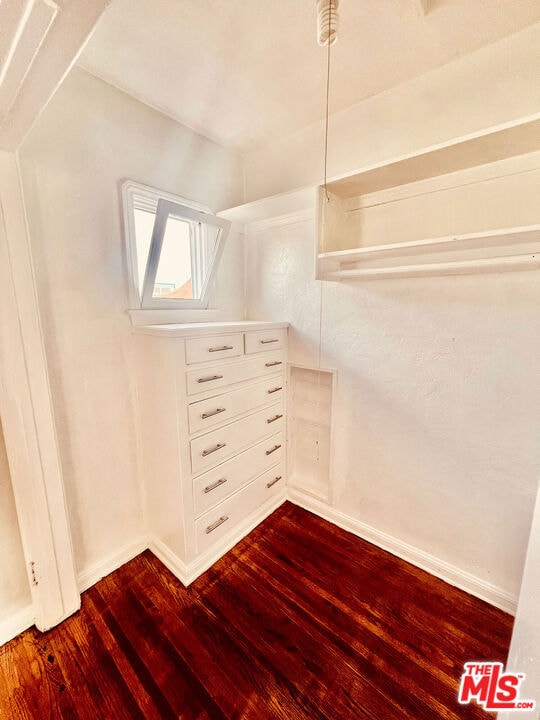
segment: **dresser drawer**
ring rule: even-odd
[[[196,475],[215,466],[268,435],[272,435],[284,429],[284,413],[283,404],[279,403],[254,413],[238,421],[191,440],[190,447],[192,474]],[[278,443],[269,443],[266,453],[270,456],[279,450]]]
[[[285,483],[284,462],[280,463],[268,470],[254,481],[258,488],[259,498],[259,502],[262,504],[276,497],[285,493]]]
[[[216,542],[234,531],[236,527],[267,500],[277,497],[283,490],[283,469],[280,464],[272,468],[211,510],[202,515],[195,523],[197,543],[197,551],[202,552]],[[275,482],[278,477],[282,478]]]
[[[186,384],[187,394],[190,395],[218,388],[248,380],[275,374],[285,368],[285,356],[280,350],[260,357],[255,357],[231,363],[186,371]]]
[[[280,349],[286,347],[287,333],[287,329],[276,329],[272,330],[265,330],[248,333],[245,334],[245,352],[248,354]]]
[[[278,433],[203,474],[193,479],[193,499],[195,516],[198,516],[228,497],[252,479],[282,460],[284,444],[283,433]],[[277,445],[281,446],[276,451],[267,456],[266,451]]]
[[[262,382],[218,395],[207,399],[191,403],[188,408],[189,424],[189,433],[194,433],[227,423],[233,418],[269,403],[281,400],[283,396],[283,376],[279,375]]]
[[[231,357],[243,355],[244,349],[242,332],[237,334],[210,336],[198,338],[190,338],[185,341],[186,364],[190,364],[215,360]]]

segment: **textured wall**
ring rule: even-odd
[[[540,468],[539,419],[540,371],[535,360],[540,350],[540,332],[535,317],[540,297],[538,273],[506,274],[319,284],[314,279],[315,230],[311,221],[261,231],[247,238],[246,253],[247,305],[250,317],[291,321],[291,360],[298,363],[317,364],[321,318],[322,364],[337,369],[334,499],[337,509],[457,567],[514,595],[518,594]],[[342,175],[540,111],[540,96],[538,83],[540,23],[330,117],[329,177]],[[322,122],[247,154],[245,161],[246,200],[254,200],[298,187],[321,184],[324,129]],[[377,207],[377,242],[397,241],[412,224],[419,237],[431,237],[434,231],[427,223],[427,210],[434,214],[434,200],[419,199],[407,218],[406,203]],[[517,224],[511,212],[523,206],[517,225],[538,221],[533,201],[524,202],[522,191],[503,192],[502,197],[488,196],[490,210],[481,228]],[[444,227],[469,223],[483,208],[464,211],[464,202],[449,202],[435,213],[437,221],[444,214]],[[526,172],[511,182],[524,183],[529,198],[538,196],[538,180]],[[470,205],[467,189],[459,188],[466,200]]]
[[[537,272],[526,273],[345,283],[318,282],[313,279],[314,226],[311,221],[266,230],[247,237],[247,302],[250,318],[291,321],[291,362],[317,365],[321,296],[322,292],[322,367],[337,368],[334,506],[347,514],[454,565],[513,594],[518,594],[540,466],[538,431],[540,400],[540,326],[536,320],[540,291]]]
[[[72,72],[37,123],[21,151],[21,166],[39,299],[76,560],[79,574],[137,540],[143,530],[137,475],[134,402],[130,380],[131,342],[127,277],[121,220],[120,183],[128,178],[200,201],[215,209],[239,203],[241,188],[241,172],[236,156],[77,68]],[[219,293],[227,317],[242,316],[241,245],[233,240],[225,251],[224,271],[218,279]]]

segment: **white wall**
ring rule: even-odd
[[[92,580],[93,572],[136,550],[143,528],[137,476],[134,400],[130,379],[130,356],[132,349],[128,308],[127,272],[124,254],[119,185],[129,178],[202,202],[217,210],[240,202],[241,175],[238,157],[77,68],[72,71],[31,132],[19,153],[40,305],[75,552],[76,566],[84,584]],[[233,239],[227,248],[218,286],[221,311],[228,319],[242,316],[243,304],[240,243]]]
[[[26,571],[11,483],[9,468],[6,453],[2,428],[0,423],[0,624],[31,603],[30,593]]]
[[[247,236],[246,250],[247,305],[250,318],[291,321],[291,362],[317,365],[322,292],[322,365],[337,369],[334,499],[336,510],[431,556],[434,569],[439,561],[450,564],[453,576],[463,574],[463,582],[508,608],[515,602],[520,585],[540,467],[538,432],[540,397],[540,370],[535,360],[540,352],[540,327],[535,319],[540,300],[538,273],[516,273],[476,276],[337,283],[314,281],[315,230],[313,221],[282,223]],[[540,111],[540,23],[330,118],[329,177],[354,172],[359,169]],[[245,160],[246,201],[304,186],[322,183],[323,124],[319,123],[250,153]],[[520,205],[520,195],[502,202],[502,214],[512,226],[509,211]],[[449,214],[458,223],[462,219],[458,202]],[[414,217],[425,225],[421,207]],[[397,229],[408,223],[402,217]]]
[[[337,176],[385,161],[500,124],[512,121],[540,111],[540,54],[538,48],[540,41],[540,22],[517,33],[404,84],[372,97],[344,111],[331,116],[329,130],[328,177]],[[248,154],[245,159],[246,202],[306,185],[321,184],[323,176],[324,124],[320,122]],[[339,42],[333,52],[339,53]],[[321,97],[321,113],[324,105]]]
[[[313,279],[314,221],[306,221],[260,231],[247,237],[246,251],[247,303],[250,319],[287,320],[292,324],[290,361],[317,367],[321,292],[322,296],[322,367],[337,368],[334,498],[336,510],[454,566],[499,589],[504,602],[518,594],[540,465],[538,430],[540,399],[540,327],[536,319],[540,298],[540,285],[537,272],[493,275],[322,284]]]

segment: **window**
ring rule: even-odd
[[[209,209],[196,203],[130,181],[122,185],[127,252],[130,275],[130,300],[133,308],[187,308],[205,308],[208,304],[209,293],[230,225],[229,221],[213,215]]]

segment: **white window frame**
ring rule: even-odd
[[[122,194],[124,214],[125,240],[130,286],[129,290],[131,310],[174,310],[207,309],[209,302],[210,293],[231,223],[215,215],[206,206],[143,184],[128,181],[122,185]],[[195,286],[200,285],[200,297],[196,299],[152,297],[166,225],[167,218],[171,212],[189,222],[192,230],[192,254],[192,280]],[[139,288],[140,284],[134,214],[137,204],[146,204],[153,211],[155,206],[156,213],[141,294]],[[218,231],[212,257],[208,258],[204,246],[200,241],[204,236],[207,226],[217,227]],[[201,271],[203,261],[208,261],[208,271],[204,280]]]

